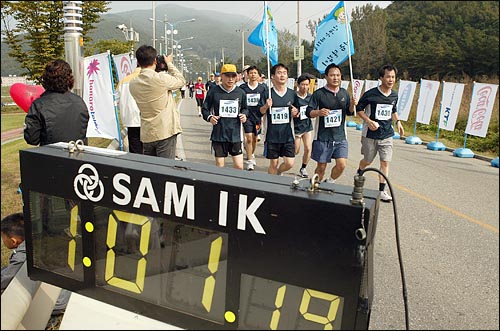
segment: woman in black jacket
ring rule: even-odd
[[[81,139],[87,144],[86,134],[89,118],[88,109],[83,99],[76,94],[70,91],[74,85],[74,77],[71,68],[68,63],[63,60],[54,60],[47,64],[41,78],[42,85],[45,89],[44,93],[32,103],[25,119],[24,138],[27,143],[31,145],[43,145],[61,142],[75,141]]]

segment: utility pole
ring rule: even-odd
[[[155,1],[152,1],[152,34],[153,48],[156,48],[156,44],[155,29],[156,22],[155,9]]]
[[[236,30],[236,32],[241,32],[242,36],[242,71],[243,71],[245,66],[244,59],[245,54],[244,50],[245,40],[244,34],[250,30],[246,29],[243,29],[243,27],[240,29]]]
[[[222,46],[222,52],[221,53],[222,57],[221,60],[223,66],[225,63],[224,49]]]
[[[297,34],[298,42],[299,54],[300,52],[301,43],[300,30],[300,1],[297,1]],[[301,66],[301,59],[299,55],[299,59],[297,61],[297,76],[298,78],[301,74],[302,69]]]

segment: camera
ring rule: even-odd
[[[163,55],[157,55],[156,59],[157,61],[156,67],[155,70],[156,72],[167,71],[168,71],[168,68]]]

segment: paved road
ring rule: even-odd
[[[395,204],[382,203],[379,213],[375,249],[374,290],[375,294],[370,324],[370,329],[405,329],[405,319],[400,270],[395,237],[395,217],[397,213],[402,256],[408,295],[410,329],[486,329],[499,330],[499,170],[486,161],[474,158],[457,158],[447,151],[429,151],[422,145],[409,145],[399,139],[395,144],[394,160],[391,164],[389,179],[394,190]],[[182,138],[186,161],[214,164],[214,159],[210,152],[210,138],[211,126],[197,116],[195,101],[191,99],[184,99],[180,107],[184,132]],[[338,181],[339,185],[351,186],[360,157],[360,131],[347,127],[350,153],[348,164],[344,174]],[[257,150],[257,166],[255,171],[267,171],[268,162],[262,155],[263,144],[259,143]],[[375,172],[366,173],[366,188],[377,189],[378,181]],[[300,166],[301,155],[291,172],[287,175],[292,179]],[[315,164],[312,160],[306,169],[313,174]],[[231,160],[227,157],[226,166],[231,166]],[[372,166],[378,167],[378,158]]]

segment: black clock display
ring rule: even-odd
[[[111,156],[101,153],[80,152],[73,154],[58,146],[48,146],[20,151],[29,276],[185,329],[247,329],[251,330],[308,329],[367,329],[372,297],[372,249],[378,206],[375,192],[367,192],[363,205],[351,203],[351,187],[313,191],[290,185],[285,179],[265,174],[251,174],[190,163],[128,154]],[[361,228],[367,229],[368,238],[356,238],[356,232]],[[36,174],[31,173],[29,164],[37,164]]]

